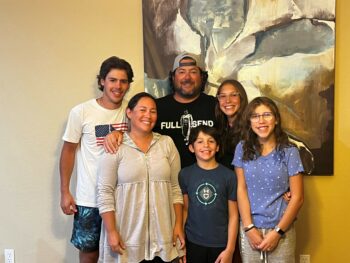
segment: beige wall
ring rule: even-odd
[[[3,262],[3,248],[15,248],[16,262],[30,263],[35,262],[76,262],[76,252],[69,243],[72,219],[61,214],[59,206],[58,160],[61,144],[61,138],[69,109],[78,103],[98,95],[95,78],[101,61],[111,55],[117,55],[128,60],[134,68],[135,79],[129,96],[143,89],[143,70],[141,4],[141,0],[61,1],[36,1],[0,0],[0,144],[0,198],[1,202],[0,231],[0,262]],[[350,155],[350,107],[348,101],[350,97],[349,51],[345,50],[350,44],[348,11],[350,7],[350,2],[346,0],[337,0],[336,80],[335,99],[335,172],[333,177],[305,177],[305,188],[306,202],[298,221],[298,254],[311,254],[311,262],[350,262],[350,254],[348,250],[349,218],[350,213],[348,209],[350,177],[348,162]]]
[[[59,207],[59,186],[58,161],[61,145],[61,139],[69,110],[73,106],[99,94],[96,83],[96,76],[102,61],[112,55],[117,55],[129,61],[133,66],[135,77],[130,94],[143,90],[143,56],[141,8],[141,0],[98,0],[50,1],[0,0],[0,141],[0,198],[1,202],[0,213],[0,262],[4,262],[3,248],[15,248],[17,263],[34,263],[77,262],[76,252],[68,242],[72,225],[72,219],[62,214]]]
[[[350,91],[349,87],[350,83],[350,50],[348,50],[350,45],[350,36],[349,34],[350,22],[349,12],[350,8],[350,2],[347,0],[336,0],[336,67],[335,100],[335,167],[334,176],[330,177],[311,177],[305,178],[305,203],[297,224],[298,242],[298,252],[304,254],[311,254],[311,262],[318,263],[325,263],[330,262],[337,263],[350,262],[349,238],[350,232],[350,228],[346,226],[350,221],[349,200],[350,202],[350,170],[349,166],[350,148]]]

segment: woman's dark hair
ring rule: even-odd
[[[269,98],[265,97],[255,97],[248,105],[244,113],[242,125],[243,125],[243,142],[244,140],[243,149],[243,160],[253,160],[260,156],[262,151],[261,145],[258,139],[258,137],[254,132],[251,127],[251,123],[250,118],[258,106],[263,105],[269,108],[274,116],[276,123],[273,132],[275,136],[276,142],[276,152],[282,153],[283,148],[289,147],[295,145],[289,141],[287,133],[282,129],[282,120],[277,106],[274,101]]]
[[[150,94],[145,92],[141,92],[136,94],[129,100],[127,107],[127,109],[133,110],[136,106],[137,104],[140,100],[142,98],[146,97],[152,99],[155,103],[156,105],[156,101],[155,98]]]
[[[201,132],[214,138],[214,139],[219,146],[220,144],[220,135],[216,129],[216,128],[205,125],[200,125],[196,127],[191,129],[190,135],[189,138],[189,145],[193,145],[194,143],[197,139],[200,132]]]
[[[243,86],[239,81],[232,79],[227,79],[222,82],[217,91],[217,95],[219,95],[224,85],[231,85],[236,88],[239,94],[240,100],[240,106],[237,112],[236,112],[234,120],[231,126],[229,125],[227,116],[221,111],[218,99],[216,99],[215,113],[216,121],[216,127],[218,131],[221,136],[221,147],[219,153],[219,158],[224,156],[226,154],[232,154],[233,157],[235,148],[241,138],[242,129],[241,124],[242,116],[245,109],[248,104],[248,98],[245,90]]]
[[[104,61],[101,65],[99,75],[97,75],[97,83],[99,87],[98,87],[102,92],[104,88],[104,87],[101,83],[102,78],[104,81],[107,75],[112,69],[125,70],[126,73],[128,78],[128,82],[131,83],[133,82],[133,78],[134,76],[133,71],[131,66],[126,60],[118,58],[119,57],[113,56]]]

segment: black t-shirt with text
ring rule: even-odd
[[[213,127],[215,122],[215,97],[202,93],[197,99],[189,103],[179,103],[174,99],[173,94],[157,99],[157,105],[158,119],[154,131],[164,135],[170,136],[173,140],[179,152],[181,159],[181,168],[193,164],[195,161],[195,156],[188,149],[188,140],[191,129],[199,125],[207,125]]]

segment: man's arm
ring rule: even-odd
[[[67,215],[73,214],[77,211],[74,199],[69,189],[70,185],[70,181],[75,161],[75,155],[78,143],[72,143],[64,141],[61,153],[59,169],[60,169],[60,186],[61,198],[60,205],[63,212]]]

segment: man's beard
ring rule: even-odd
[[[201,92],[201,88],[199,87],[194,87],[191,91],[187,92],[184,92],[182,88],[180,87],[175,86],[174,89],[177,94],[184,98],[191,99],[197,97]]]

